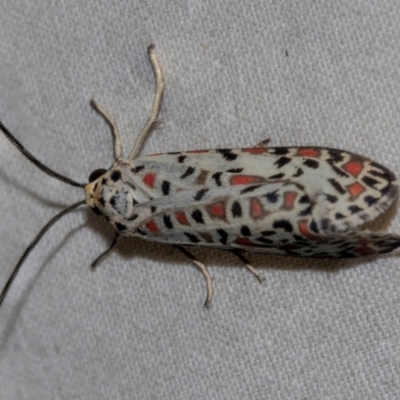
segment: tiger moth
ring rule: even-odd
[[[84,188],[85,199],[65,209],[46,224],[22,256],[2,292],[0,299],[1,304],[25,258],[48,229],[65,214],[85,203],[95,212],[103,216],[117,230],[112,246],[94,262],[93,266],[113,249],[119,235],[136,236],[152,241],[172,244],[192,260],[202,271],[207,281],[207,294],[206,305],[210,302],[213,290],[210,275],[206,267],[183,246],[199,246],[232,251],[260,280],[264,279],[241,252],[264,253],[289,256],[345,258],[390,252],[400,246],[400,235],[357,229],[363,224],[373,220],[388,208],[398,194],[398,182],[394,174],[383,166],[362,156],[341,150],[321,147],[267,147],[267,140],[252,148],[201,150],[138,156],[144,140],[157,124],[164,86],[162,73],[152,45],[147,48],[156,79],[156,92],[151,115],[127,158],[122,158],[122,147],[116,125],[103,108],[92,101],[92,104],[110,126],[113,134],[115,163],[107,170],[101,168],[92,173],[87,184],[78,183],[49,169],[28,152],[0,122],[3,133],[27,158],[46,173],[68,184]]]

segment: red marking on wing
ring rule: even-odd
[[[358,182],[356,182],[352,184],[347,186],[347,189],[350,194],[353,198],[357,198],[360,194],[366,190],[363,185],[362,185]]]
[[[308,221],[306,220],[302,220],[298,222],[298,227],[301,234],[306,237],[312,239],[320,239],[319,237],[311,233],[309,229],[308,228]]]
[[[149,221],[148,221],[145,225],[148,230],[154,233],[159,231],[159,228],[155,221],[151,220]]]
[[[182,224],[185,225],[189,225],[189,223],[185,214],[186,213],[181,212],[177,212],[175,215],[177,220]]]
[[[210,216],[210,217],[221,218],[225,218],[225,205],[223,202],[219,202],[217,203],[211,204],[211,205],[207,207],[207,210]]]
[[[284,193],[284,201],[283,208],[287,210],[293,209],[295,200],[297,196],[297,193],[295,192],[290,192],[290,191]]]
[[[352,161],[350,161],[342,166],[343,169],[347,172],[356,177],[359,175],[363,168],[363,163],[362,161],[354,160]]]
[[[303,157],[319,157],[320,155],[320,151],[314,148],[302,148],[298,149],[297,155]]]
[[[148,187],[153,188],[154,188],[154,186],[156,175],[153,173],[148,173],[143,176],[142,180]]]
[[[245,152],[253,154],[261,154],[266,152],[266,148],[258,147],[254,147],[256,148],[245,148],[241,150],[244,152]]]
[[[205,153],[210,151],[208,150],[188,150],[190,151],[186,151],[186,153],[194,154]]]
[[[236,245],[237,244],[243,246],[254,246],[254,242],[253,244],[248,238],[244,237],[240,237],[235,240]]]
[[[234,175],[230,180],[230,184],[233,185],[242,185],[254,183],[260,183],[265,182],[265,179],[261,177],[252,175]]]
[[[358,247],[354,250],[357,252],[363,254],[367,254],[374,253],[374,250],[369,247],[370,241],[367,239],[360,239],[357,243]]]
[[[252,218],[257,219],[264,217],[266,214],[262,204],[258,198],[254,197],[250,199],[250,214]]]

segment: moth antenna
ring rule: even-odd
[[[23,155],[30,161],[38,168],[48,175],[60,181],[75,187],[80,187],[85,188],[86,184],[79,183],[54,171],[45,165],[30,153],[11,133],[4,125],[0,120],[0,128],[5,136],[21,153]]]
[[[24,261],[40,240],[51,227],[60,219],[65,215],[69,213],[81,205],[85,204],[85,200],[75,203],[63,210],[52,218],[39,232],[32,242],[28,246],[20,258],[12,273],[4,287],[1,293],[0,298],[0,306],[5,298]]]
[[[148,53],[155,77],[156,83],[156,91],[155,96],[153,102],[153,106],[151,114],[142,130],[133,147],[127,159],[131,160],[135,159],[138,155],[147,137],[155,127],[157,124],[163,94],[164,86],[163,76],[161,68],[159,62],[155,53],[155,45],[151,44],[148,48]]]

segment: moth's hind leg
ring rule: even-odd
[[[156,45],[152,44],[148,48],[148,54],[151,62],[155,77],[156,81],[156,91],[153,103],[153,106],[151,114],[142,130],[133,147],[128,157],[128,160],[132,160],[137,157],[147,137],[156,126],[158,122],[158,117],[160,109],[164,86],[162,71],[154,50]]]
[[[110,116],[105,109],[95,102],[95,100],[91,100],[90,104],[94,110],[98,112],[104,119],[109,126],[110,126],[113,139],[114,156],[115,160],[117,160],[121,157],[122,151],[122,146],[120,137],[119,132],[117,126],[115,122]]]
[[[237,257],[239,258],[239,259],[250,272],[258,279],[260,283],[264,281],[265,279],[265,277],[251,265],[249,259],[243,255],[241,251],[237,250],[228,250]]]
[[[211,276],[206,266],[202,263],[191,253],[188,250],[181,246],[177,245],[173,246],[175,247],[179,250],[193,262],[200,270],[203,274],[206,280],[207,284],[207,295],[206,300],[204,304],[207,308],[209,306],[213,295],[212,277]]]

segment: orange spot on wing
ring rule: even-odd
[[[259,200],[258,198],[254,197],[250,199],[250,214],[252,218],[257,219],[264,217],[267,214],[264,209],[262,204]]]
[[[245,152],[253,154],[258,154],[265,153],[266,151],[266,149],[261,147],[256,147],[254,148],[245,148],[241,150],[244,152]]]
[[[175,215],[177,220],[182,224],[186,225],[190,224],[189,223],[185,214],[186,213],[181,212],[177,212]]]
[[[320,151],[314,148],[302,148],[298,149],[297,155],[303,157],[319,157],[320,155]]]
[[[189,150],[191,151],[186,151],[186,153],[197,154],[201,153],[205,153],[209,151],[210,150]]]
[[[374,250],[369,247],[370,241],[367,239],[360,239],[357,243],[358,247],[354,250],[357,252],[363,254],[369,254],[374,253]]]
[[[258,183],[265,182],[265,181],[262,177],[250,175],[234,175],[230,180],[231,185],[242,185],[254,183]]]
[[[142,180],[148,187],[153,188],[154,188],[154,186],[156,175],[153,173],[148,173],[143,176]]]
[[[365,191],[365,188],[358,182],[356,182],[352,184],[347,186],[347,189],[350,194],[353,198],[357,198],[361,193]]]
[[[342,166],[343,169],[347,172],[356,177],[359,175],[363,168],[363,163],[362,161],[354,160],[352,161],[350,161]]]
[[[219,203],[215,203],[207,207],[207,210],[210,216],[212,217],[221,218],[225,218],[225,204],[221,202],[217,202]]]
[[[316,236],[317,235],[312,234],[308,228],[308,222],[307,220],[303,220],[298,222],[298,228],[301,234],[306,237],[312,239],[321,239]]]
[[[285,192],[284,195],[284,201],[283,208],[287,209],[288,210],[293,209],[295,200],[297,196],[297,193],[295,192]]]
[[[255,244],[251,242],[248,238],[244,237],[241,237],[235,240],[235,242],[236,244],[244,246],[252,246]]]
[[[145,225],[148,230],[154,233],[159,231],[159,228],[155,221],[151,220],[152,221],[148,221]]]

